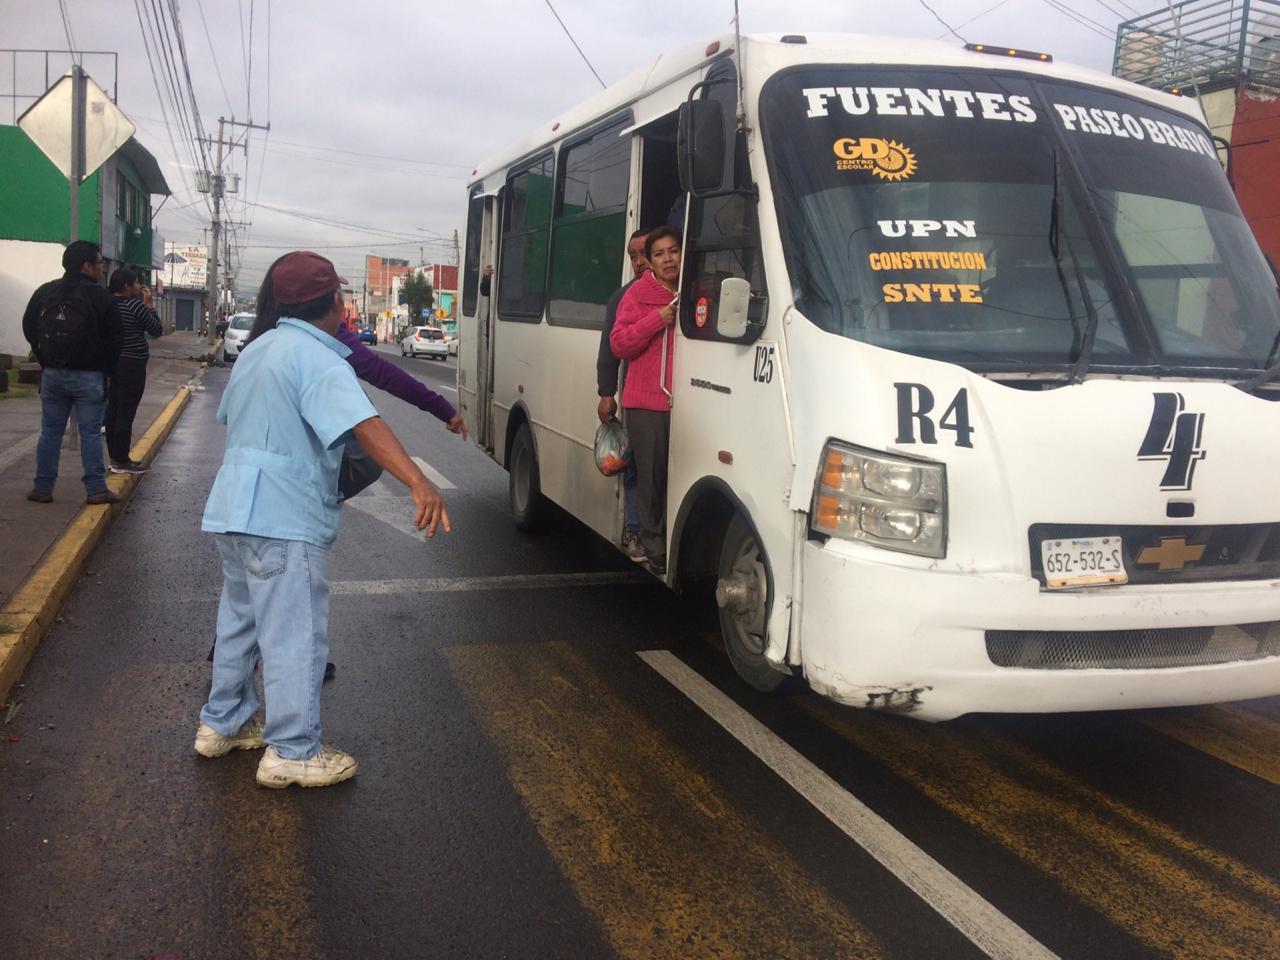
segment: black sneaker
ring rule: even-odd
[[[644,566],[653,574],[659,576],[665,576],[666,572],[666,564],[665,557],[659,556],[655,557],[647,556],[644,561]]]
[[[326,665],[323,678],[323,682],[327,682],[333,679],[336,671],[335,664],[332,662],[327,662]]]
[[[109,465],[109,472],[116,474],[143,474],[149,469],[139,461],[131,460],[121,462],[112,460]]]

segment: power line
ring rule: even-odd
[[[60,13],[68,45],[68,49],[77,62],[83,65],[82,56],[77,56],[77,45],[74,40],[68,11],[65,0],[58,0]]]
[[[954,36],[962,42],[967,44],[969,42],[962,36],[945,20],[932,8],[926,0],[917,0],[941,25],[945,27],[950,34]]]
[[[229,111],[233,111],[229,95],[222,76],[208,26],[203,7],[203,0],[197,0],[197,5],[207,42],[209,46],[212,62]]]
[[[545,0],[547,5],[584,62],[600,84],[602,88],[607,87],[605,83],[592,65],[564,22],[556,11],[550,0]]]
[[[1112,39],[1113,33],[1103,25],[1069,8],[1057,0],[1042,0],[1046,5],[1084,27],[1108,39]]]
[[[993,12],[997,9],[1005,5],[1010,0],[998,0],[998,2],[979,13],[963,21],[957,25],[956,30],[960,29]],[[939,35],[939,39],[947,34]]]

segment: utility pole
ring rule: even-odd
[[[218,281],[219,259],[219,241],[221,230],[221,200],[224,193],[225,179],[222,173],[223,151],[224,145],[233,149],[237,147],[247,152],[245,141],[224,141],[224,126],[270,131],[270,124],[262,125],[219,117],[218,136],[216,140],[216,159],[215,168],[210,178],[214,204],[211,225],[211,237],[208,279],[208,339],[211,344],[216,340],[216,330],[220,300],[220,289]],[[207,143],[209,138],[201,138]],[[227,260],[231,259],[228,251]]]
[[[459,236],[456,227],[453,232],[452,243],[454,255],[454,266],[457,267],[460,265],[460,253]]]
[[[85,158],[86,108],[86,78],[82,66],[77,62],[73,62],[71,70],[72,84],[72,119],[69,187],[69,226],[68,245],[78,239],[79,216],[79,197],[80,187],[84,177]]]

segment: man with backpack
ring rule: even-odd
[[[114,298],[102,287],[104,264],[98,245],[87,240],[69,243],[62,258],[65,275],[36,289],[23,316],[23,332],[41,365],[42,428],[37,447],[37,467],[33,487],[26,499],[39,503],[52,503],[62,441],[68,419],[74,408],[79,428],[84,483],[89,504],[119,503],[119,496],[107,488],[101,434],[106,397],[106,380],[115,368],[123,342],[123,326]]]

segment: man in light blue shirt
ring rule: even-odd
[[[206,503],[201,529],[216,534],[224,574],[210,696],[200,715],[195,748],[202,756],[222,756],[231,750],[267,747],[257,771],[257,783],[270,787],[331,785],[354,776],[358,765],[350,754],[321,742],[319,702],[328,649],[328,551],[338,532],[338,477],[343,445],[354,435],[374,461],[411,488],[417,529],[451,528],[444,502],[371,405],[345,358],[351,351],[334,337],[342,317],[341,280],[328,260],[308,251],[287,256],[274,267],[272,283],[282,318],[275,329],[258,337],[237,362],[217,413],[228,429],[224,459]],[[266,724],[254,719],[259,705],[252,672],[261,654],[266,705]]]

